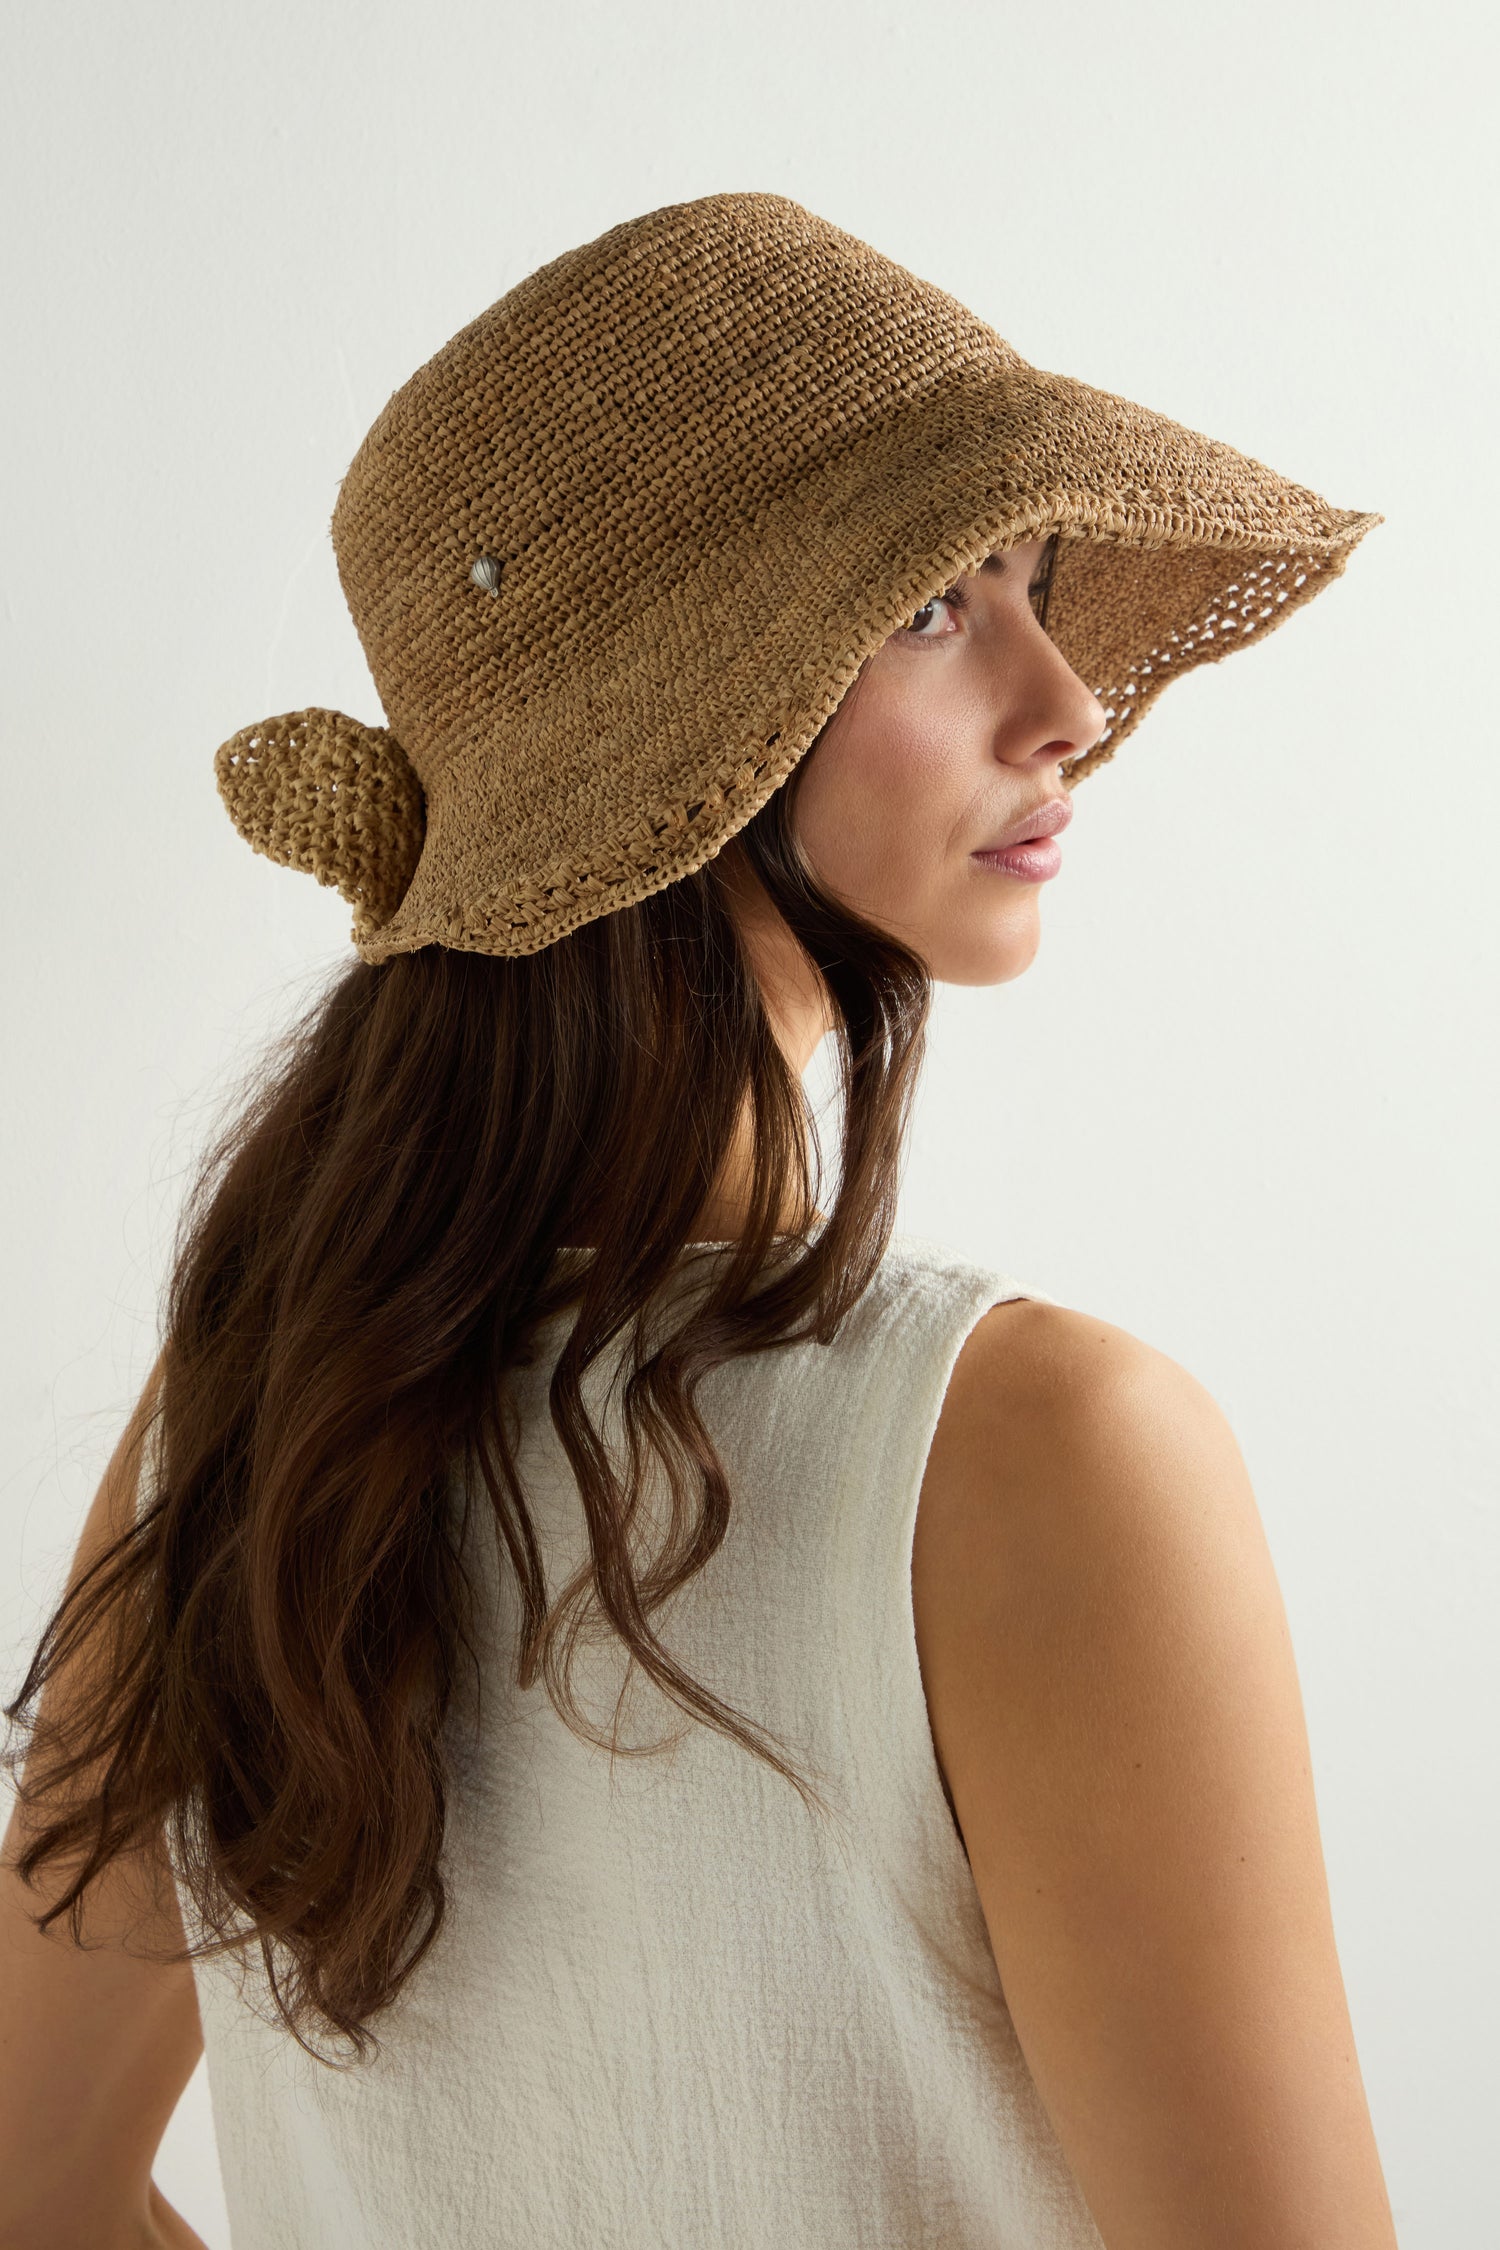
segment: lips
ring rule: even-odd
[[[1068,796],[1056,796],[1047,798],[997,839],[977,848],[985,852],[999,852],[1024,842],[1056,835],[1067,826],[1073,815],[1073,808]]]

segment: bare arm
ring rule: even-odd
[[[83,1949],[76,1947],[63,1918],[40,1934],[33,1919],[61,1886],[48,1869],[40,1893],[23,1885],[13,1866],[25,1817],[17,1806],[7,1831],[0,1875],[0,2089],[0,2250],[149,2250],[168,2245],[201,2250],[200,2240],[151,2185],[151,2169],[163,2132],[202,2049],[191,1969],[136,1958],[117,1942],[128,1932],[132,1946],[165,1950],[182,1947],[182,1928],[162,1862],[112,1863],[91,1894]],[[74,1563],[75,1578],[129,1520],[136,1493],[137,1441],[159,1377],[157,1368],[120,1440],[91,1507]],[[66,1693],[65,1674],[53,1684]]]
[[[913,1571],[920,1655],[934,1730],[1014,2023],[1043,2100],[1109,2250],[1393,2250],[1394,2229],[1357,2059],[1334,1936],[1300,1691],[1280,1593],[1240,1450],[1216,1402],[1186,1370],[1121,1330],[1067,1309],[1023,1301],[991,1308],[961,1352],[928,1471],[942,1501],[919,1510]]]

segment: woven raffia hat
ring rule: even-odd
[[[1070,787],[1109,758],[1170,680],[1262,637],[1334,578],[1378,515],[1342,510],[1235,450],[1088,384],[1038,369],[946,293],[782,195],[734,192],[671,206],[621,224],[533,272],[457,335],[391,397],[343,479],[331,526],[341,582],[389,725],[308,708],[244,729],[216,753],[217,784],[237,828],[257,850],[335,886],[356,908],[352,938],[367,962],[431,944],[501,955],[527,955],[703,866],[792,772],[871,653],[926,602],[995,549],[1058,534],[1047,613],[1048,634],[1109,715],[1104,734],[1062,773]]]

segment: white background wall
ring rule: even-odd
[[[386,396],[451,334],[537,264],[631,214],[724,188],[784,191],[964,298],[1025,354],[1218,435],[1342,504],[1385,513],[1341,580],[1262,645],[1180,681],[1079,797],[1036,965],[1013,987],[941,993],[901,1219],[1147,1337],[1195,1371],[1230,1414],[1258,1491],[1298,1646],[1341,1954],[1403,2250],[1479,2250],[1496,2211],[1496,1392],[1496,414],[1494,46],[1479,6],[1328,0],[1227,11],[1193,0],[898,7],[885,0],[759,0],[754,10],[638,0],[544,9],[501,0],[245,0],[237,6],[59,1],[10,15],[4,120],[3,667],[5,1096],[0,1619],[7,1696],[150,1358],[176,1203],[232,1071],[349,952],[344,902],[245,848],[214,793],[213,749],[243,724],[311,702],[382,718],[336,579],[326,528],[339,477]],[[227,2243],[201,2072],[169,2130],[157,2177],[215,2250]]]

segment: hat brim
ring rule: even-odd
[[[737,521],[669,552],[648,588],[632,588],[629,634],[599,636],[595,656],[516,711],[477,720],[446,768],[411,885],[388,921],[354,931],[360,953],[371,962],[428,944],[523,956],[696,870],[757,812],[808,750],[870,655],[930,597],[996,549],[1059,533],[1046,626],[1058,649],[1106,709],[1107,729],[1065,773],[1070,788],[1107,761],[1173,679],[1262,639],[1333,580],[1380,514],[1342,510],[1235,449],[1088,384],[1021,364],[964,367],[786,482],[772,500],[745,494]],[[583,853],[571,842],[584,827],[598,841]]]

